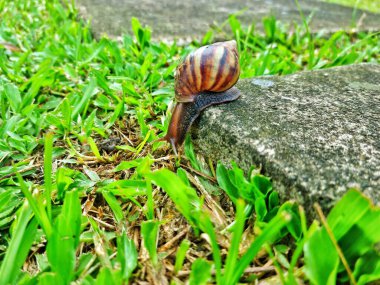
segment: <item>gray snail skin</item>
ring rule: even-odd
[[[175,97],[177,102],[173,112],[167,133],[161,140],[169,142],[172,146],[175,153],[177,148],[182,145],[187,132],[196,118],[199,116],[200,112],[209,106],[219,104],[235,100],[240,97],[240,92],[237,88],[233,87],[238,80],[240,73],[240,68],[236,41],[220,42],[205,46],[198,49],[186,56],[176,69],[175,82]]]

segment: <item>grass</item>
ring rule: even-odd
[[[361,9],[369,11],[375,13],[380,13],[380,1],[378,0],[326,0],[324,1],[329,2],[347,6]]]
[[[322,226],[316,221],[308,225],[301,206],[289,201],[281,204],[269,178],[262,176],[255,169],[246,174],[235,164],[228,166],[215,162],[206,162],[194,153],[189,138],[185,143],[184,156],[176,158],[166,144],[154,141],[165,134],[170,116],[167,109],[174,96],[173,72],[180,58],[197,47],[213,41],[213,31],[208,32],[202,41],[181,47],[151,41],[151,29],[141,26],[137,19],[132,20],[133,35],[125,35],[120,42],[106,38],[95,40],[92,36],[89,24],[79,19],[75,6],[69,2],[51,1],[0,1],[0,181],[0,284],[68,284],[73,281],[82,284],[118,284],[139,282],[183,284],[188,281],[192,284],[226,284],[245,283],[274,278],[277,283],[295,284],[301,280],[315,284],[332,284],[336,281],[361,284],[379,277],[378,253],[374,246],[379,240],[379,210],[357,192],[351,190],[325,221],[321,213]],[[270,74],[287,74],[309,69],[317,69],[362,62],[380,63],[379,34],[337,32],[329,37],[309,34],[305,26],[285,27],[272,18],[264,19],[265,35],[256,34],[254,26],[244,27],[232,15],[227,21],[239,45],[242,78]],[[330,253],[331,263],[321,263],[321,255]],[[348,241],[354,235],[359,242],[353,244]],[[325,244],[324,251],[318,250],[318,244]]]

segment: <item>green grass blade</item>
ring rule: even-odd
[[[80,101],[75,107],[72,113],[72,118],[77,118],[77,117],[82,111],[86,109],[86,107],[89,103],[90,99],[93,95],[94,92],[97,85],[96,78],[92,77],[94,78],[91,78],[89,83],[86,87],[84,91],[84,93]]]
[[[312,283],[318,285],[331,285],[336,284],[338,271],[339,262],[339,258],[338,254],[325,229],[323,228],[319,228],[310,236],[304,245],[305,261],[305,270],[306,274]]]
[[[137,266],[137,262],[138,254],[133,240],[128,238],[126,233],[123,230],[123,233],[117,239],[117,258],[121,265],[122,277],[123,281],[127,283],[128,283],[128,279],[130,278],[132,273]]]
[[[198,219],[201,202],[194,189],[188,186],[176,175],[172,172],[167,169],[162,169],[151,173],[147,175],[154,183],[164,189],[165,191],[173,201],[177,208],[186,219],[193,225],[199,225],[199,221]]]
[[[239,247],[244,229],[245,219],[244,208],[245,210],[245,204],[243,200],[239,199],[236,204],[236,211],[235,224],[233,230],[231,244],[227,256],[224,275],[224,284],[231,284],[233,275],[235,271],[235,266],[238,259],[239,251]]]
[[[64,283],[59,277],[57,274],[50,272],[45,272],[39,276],[38,279],[38,285],[53,285],[51,284],[58,285],[64,285]]]
[[[28,203],[25,201],[20,211],[19,215],[15,221],[16,225],[12,235],[12,238],[7,249],[4,259],[1,264],[0,271],[0,284],[15,284],[19,273],[21,272],[21,267],[25,260],[34,240],[37,228],[37,223],[34,218],[30,223],[29,221],[32,214],[32,211]]]
[[[190,248],[190,244],[191,244],[189,240],[186,239],[182,241],[177,251],[176,256],[175,265],[174,267],[175,273],[178,273],[181,269],[183,265],[183,263],[186,257],[186,254],[189,248]]]
[[[51,204],[52,182],[52,164],[53,142],[53,134],[49,132],[46,136],[45,140],[44,159],[44,178],[45,194],[45,198],[47,206],[47,214],[50,221],[52,220],[51,208]]]
[[[147,178],[146,185],[147,203],[147,208],[146,213],[147,219],[151,220],[154,219],[154,208],[153,191],[151,181],[148,179]]]
[[[53,270],[62,279],[65,284],[69,284],[72,280],[74,276],[74,271],[76,263],[76,250],[79,243],[81,220],[81,206],[77,191],[70,191],[66,193],[62,210],[54,225],[54,230],[51,237],[48,239],[47,250],[47,256]]]
[[[123,220],[124,216],[122,209],[120,205],[115,196],[111,192],[104,190],[103,189],[102,194],[108,204],[112,210],[114,214],[116,221],[119,223]]]
[[[33,212],[48,239],[51,236],[52,232],[52,226],[44,207],[43,202],[39,200],[34,198],[28,188],[23,179],[19,173],[16,173],[20,186],[22,192],[28,201]]]
[[[193,263],[191,268],[191,272],[189,280],[189,284],[192,285],[201,285],[208,284],[208,282],[211,278],[211,264],[205,260],[201,258],[197,258]]]
[[[63,118],[64,125],[66,134],[70,133],[71,129],[72,117],[72,109],[69,102],[68,98],[65,98],[62,102],[60,107]]]
[[[240,278],[244,271],[248,266],[257,254],[263,245],[270,242],[278,235],[282,228],[284,228],[290,219],[290,215],[284,212],[282,212],[272,219],[268,224],[260,235],[256,238],[247,251],[237,263],[235,271],[231,280],[231,284],[234,284],[238,282]]]
[[[4,90],[6,92],[4,92],[12,109],[14,113],[18,113],[20,111],[21,107],[21,98],[19,90],[12,84],[6,84]]]
[[[91,150],[95,156],[99,161],[103,161],[104,160],[100,153],[98,148],[95,142],[92,137],[88,137],[87,140],[87,141],[90,146]]]
[[[207,213],[201,213],[199,218],[200,222],[199,226],[203,232],[207,233],[209,237],[211,242],[212,252],[212,256],[213,256],[216,275],[216,283],[219,284],[223,284],[221,283],[222,277],[222,260],[221,255],[220,248],[218,244],[217,237],[215,230],[211,221]]]
[[[151,259],[153,265],[158,265],[157,244],[158,232],[159,226],[159,222],[155,221],[144,221],[141,225],[141,234],[143,238],[145,247],[149,253],[149,255]]]

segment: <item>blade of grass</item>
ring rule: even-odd
[[[357,284],[357,283],[350,267],[349,264],[346,259],[331,229],[327,222],[322,210],[319,204],[314,204],[314,207],[330,239],[337,252],[340,259],[346,270],[349,277],[351,283],[355,285]]]
[[[88,144],[89,143],[91,150],[99,162],[100,161],[104,161],[103,157],[102,157],[96,144],[92,137],[88,137],[87,140]]]
[[[76,119],[79,114],[80,113],[85,109],[87,104],[88,104],[90,99],[92,96],[97,85],[96,78],[94,77],[93,76],[90,80],[89,84],[85,88],[83,96],[80,101],[75,107],[72,113],[72,118]]]
[[[244,228],[245,220],[245,212],[244,214],[245,205],[244,200],[238,199],[236,203],[236,209],[235,224],[233,230],[231,244],[227,256],[223,281],[225,285],[226,284],[231,284],[233,275],[235,270],[235,266],[238,259],[239,251],[239,247]]]
[[[141,234],[143,238],[144,242],[144,245],[148,252],[153,265],[157,266],[158,262],[157,247],[157,240],[158,236],[159,222],[151,220],[149,221],[144,221],[141,225]]]
[[[116,220],[119,224],[122,221],[124,217],[122,209],[114,194],[106,190],[104,190],[103,189],[102,194],[108,204],[111,208],[114,214]]]
[[[256,238],[247,251],[237,263],[235,271],[231,280],[232,284],[236,284],[239,280],[244,271],[248,266],[257,254],[263,245],[265,243],[269,242],[278,235],[282,228],[284,228],[290,220],[291,216],[284,212],[282,212],[271,220],[260,235]]]
[[[45,194],[45,198],[47,206],[47,215],[50,221],[52,220],[52,216],[51,212],[52,212],[51,204],[52,182],[52,164],[53,142],[53,133],[48,133],[46,136],[45,140],[44,159],[44,178]]]
[[[13,232],[11,241],[10,242],[0,268],[0,284],[15,284],[17,279],[18,275],[21,271],[20,269],[25,260],[34,240],[38,224],[35,218],[29,223],[32,211],[27,201],[26,200],[20,210],[19,215],[15,221],[16,226]]]
[[[146,211],[147,219],[152,220],[154,219],[154,204],[153,195],[153,191],[150,179],[147,179],[146,182],[146,186],[147,204],[147,209]]]
[[[128,279],[129,279],[132,273],[137,266],[137,262],[138,254],[133,240],[128,238],[126,232],[125,234],[124,230],[121,236],[117,237],[117,258],[119,261],[121,265],[121,269],[123,281],[128,284]]]
[[[298,261],[303,251],[303,248],[306,240],[307,232],[307,227],[306,218],[304,210],[302,206],[299,206],[299,211],[300,215],[301,225],[303,236],[300,240],[298,240],[296,248],[293,253],[290,264],[288,272],[288,276],[287,279],[290,284],[297,284],[294,276],[294,272]]]
[[[183,265],[183,263],[186,257],[186,254],[188,250],[190,247],[190,241],[186,239],[184,239],[180,244],[180,245],[177,251],[176,256],[174,270],[175,273],[178,273],[181,269]]]
[[[62,210],[54,225],[54,230],[50,238],[48,239],[47,250],[46,250],[49,262],[54,272],[56,272],[64,282],[64,284],[68,284],[73,280],[76,261],[76,250],[79,243],[81,224],[81,206],[79,198],[78,191],[75,190],[66,192]]]
[[[165,191],[173,201],[177,208],[184,217],[193,225],[199,224],[198,218],[201,202],[199,198],[196,194],[195,190],[188,186],[176,175],[168,169],[162,169],[146,175],[148,177],[157,185],[164,189]]]
[[[22,192],[28,201],[33,212],[40,225],[44,231],[45,234],[48,240],[52,233],[52,226],[44,207],[43,203],[37,199],[35,199],[29,190],[23,179],[19,173],[16,173],[20,186]]]
[[[209,237],[211,242],[212,252],[214,263],[216,275],[216,282],[217,284],[221,284],[222,278],[222,260],[221,255],[220,248],[218,244],[216,233],[212,223],[207,213],[201,213],[199,217],[199,226],[203,232],[207,233]]]
[[[189,280],[189,284],[192,285],[203,285],[208,284],[208,283],[211,278],[211,267],[212,269],[210,262],[209,262],[204,259],[200,258],[197,258],[193,263],[191,267],[191,271]]]

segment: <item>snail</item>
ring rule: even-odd
[[[209,106],[232,101],[237,99],[240,95],[240,91],[235,87],[233,87],[238,80],[240,73],[240,69],[236,41],[233,40],[225,42],[220,42],[205,46],[198,49],[186,56],[176,69],[175,80],[175,97],[177,102],[174,108],[167,133],[161,140],[169,142],[172,146],[175,153],[178,146],[182,145],[188,130],[201,111]]]

